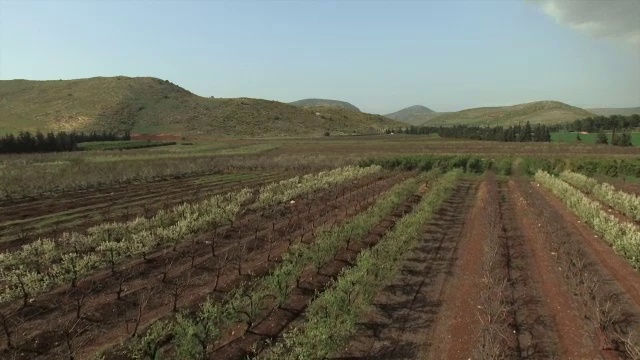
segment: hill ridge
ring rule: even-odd
[[[348,102],[338,100],[318,98],[307,98],[288,103],[291,105],[302,107],[319,107],[317,106],[326,107],[341,108],[353,111],[361,111],[359,108]]]
[[[423,123],[428,120],[440,114],[429,108],[422,105],[413,105],[392,113],[384,115],[392,119],[404,122],[408,124],[414,125],[418,125]]]
[[[626,107],[624,108],[592,108],[586,109],[589,111],[597,115],[605,116],[618,115],[629,116],[635,114],[640,114],[640,107]]]
[[[584,109],[577,107],[555,100],[542,100],[506,106],[478,107],[440,115],[432,118],[423,123],[425,125],[434,126],[447,125],[463,124],[472,125],[512,125],[529,121],[530,123],[557,124],[595,115]]]
[[[76,130],[83,131],[129,131],[137,133],[155,134],[237,136],[246,137],[301,136],[320,136],[328,131],[333,134],[364,134],[375,133],[386,128],[397,127],[400,123],[385,117],[341,109],[332,115],[318,116],[315,111],[275,101],[249,98],[209,98],[199,96],[169,81],[151,77],[132,77],[119,76],[66,80],[0,80],[0,132],[17,132],[21,130],[64,131]]]

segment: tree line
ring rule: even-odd
[[[578,131],[578,132],[582,131],[591,133],[600,131],[601,130],[611,131],[618,130],[632,130],[640,127],[640,115],[636,114],[628,116],[616,115],[612,115],[608,117],[602,116],[589,117],[582,119],[578,119],[574,121],[555,126],[556,130]]]
[[[441,137],[446,138],[458,138],[474,140],[499,141],[508,142],[551,142],[551,127],[541,124],[531,125],[528,121],[524,125],[514,125],[506,127],[502,126],[496,126],[492,127],[486,126],[455,125],[450,127],[410,126],[406,128],[394,129],[390,129],[385,132],[388,134],[392,133],[413,134],[437,134]]]
[[[9,134],[0,137],[0,153],[34,153],[79,151],[78,143],[86,142],[109,141],[130,140],[130,133],[128,132],[121,134],[110,132],[93,132],[89,133],[75,132],[68,133],[64,132],[52,133],[54,132],[43,133],[39,130],[34,134],[27,131],[18,133],[17,135]]]
[[[632,141],[631,134],[626,130],[620,133],[620,132],[616,133],[615,127],[612,132],[611,145],[618,146],[632,146]],[[609,140],[604,130],[600,129],[597,134],[595,144],[609,144]],[[577,135],[577,141],[581,141],[580,132]]]
[[[579,132],[597,132],[595,144],[609,144],[617,146],[632,146],[631,130],[640,127],[640,115],[635,114],[630,116],[613,115],[608,117],[602,116],[591,117],[557,125],[547,125],[541,124],[531,125],[528,121],[524,125],[500,126],[455,125],[450,127],[418,126],[411,126],[404,128],[385,130],[387,134],[396,133],[416,135],[423,134],[437,134],[441,137],[476,140],[511,142],[551,142],[551,133],[563,130],[577,132],[576,137],[577,142],[583,141]],[[607,135],[606,131],[611,131],[611,140]]]

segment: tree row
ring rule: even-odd
[[[108,141],[130,140],[130,135],[127,131],[123,134],[100,132],[82,133],[70,132],[72,133],[60,132],[57,133],[49,132],[45,134],[39,131],[34,134],[27,131],[18,133],[17,135],[9,134],[0,137],[0,153],[29,153],[60,152],[77,151],[79,143],[87,142]]]

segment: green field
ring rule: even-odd
[[[571,132],[562,131],[560,132],[553,132],[551,135],[552,142],[571,143],[577,143],[577,133]],[[597,133],[591,133],[587,134],[580,134],[581,142],[587,144],[595,144]],[[632,140],[632,144],[635,146],[640,146],[640,132],[634,132],[631,134]],[[611,143],[611,133],[607,133],[608,138]]]
[[[130,140],[128,141],[112,141],[90,142],[79,143],[78,148],[83,151],[94,151],[117,150],[138,149],[154,147],[167,146],[176,144],[176,142],[153,141],[141,140]]]

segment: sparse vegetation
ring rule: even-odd
[[[457,124],[481,126],[494,126],[499,125],[506,126],[519,124],[523,124],[528,121],[533,124],[560,124],[572,121],[578,118],[584,118],[594,115],[588,111],[556,101],[538,101],[510,106],[498,107],[488,107],[469,109],[440,115],[428,120],[428,126],[449,126]]]
[[[86,79],[55,81],[0,80],[0,97],[6,100],[0,106],[0,116],[3,120],[0,132],[37,131],[92,131],[125,132],[148,134],[185,134],[236,137],[320,136],[328,129],[337,133],[347,133],[353,130],[359,134],[374,134],[386,128],[400,125],[393,120],[361,113],[357,109],[325,108],[335,115],[330,119],[323,119],[315,115],[315,110],[267,100],[244,98],[231,99],[200,97],[172,83],[155,78],[100,77]],[[33,103],[33,95],[42,100]],[[73,100],[69,100],[68,94],[72,94]]]
[[[367,332],[363,327],[387,300],[416,298],[416,306],[401,306],[396,321],[403,324],[425,315],[419,309],[441,301],[444,307],[458,304],[431,288],[437,281],[422,281],[431,275],[446,281],[461,277],[458,260],[472,241],[480,241],[477,271],[467,274],[479,285],[462,297],[479,300],[479,307],[471,307],[471,325],[461,331],[484,336],[468,340],[471,355],[488,359],[517,353],[510,341],[523,338],[519,330],[543,325],[523,322],[522,311],[535,313],[547,301],[523,301],[519,291],[538,291],[528,277],[533,265],[519,261],[532,256],[525,245],[538,244],[512,233],[524,226],[510,217],[509,203],[521,205],[508,185],[514,180],[530,191],[541,192],[523,177],[541,168],[557,174],[568,169],[599,176],[626,177],[639,175],[640,163],[624,155],[602,155],[633,150],[617,147],[566,146],[571,152],[597,149],[604,154],[573,158],[525,155],[552,148],[554,144],[465,142],[426,137],[401,135],[390,137],[319,138],[315,140],[219,141],[196,139],[191,146],[167,146],[118,152],[85,152],[7,156],[2,166],[5,181],[7,211],[1,218],[0,286],[4,289],[0,305],[1,357],[27,359],[36,340],[43,358],[90,357],[96,348],[105,359],[300,358],[349,357]],[[626,291],[613,288],[609,284],[627,285],[620,277],[605,283],[599,266],[579,241],[554,246],[562,278],[579,304],[577,319],[603,339],[603,346],[619,354],[632,354],[637,345],[631,308],[618,308],[615,299]],[[633,197],[626,198],[616,188],[580,177],[580,190],[560,188],[558,197],[576,193],[610,205],[618,217],[633,215]],[[604,236],[623,257],[618,265],[634,270],[634,238],[622,222],[614,223],[606,213]],[[543,337],[536,333],[522,351],[540,348],[542,339],[555,337],[552,329]],[[410,278],[423,283],[425,292],[417,296],[402,284]],[[81,184],[92,191],[52,189],[52,184]],[[456,153],[462,143],[488,153]],[[42,198],[18,198],[21,193],[42,191]],[[47,207],[55,207],[59,214],[50,219]],[[44,335],[58,338],[58,342],[42,342]],[[448,336],[448,329],[436,329],[437,336]],[[483,188],[494,189],[477,199]],[[524,233],[545,228],[526,227]],[[19,174],[17,164],[29,172]],[[536,208],[553,208],[546,202]],[[444,314],[436,309],[430,317]],[[390,346],[402,346],[399,339]]]
[[[154,147],[167,146],[176,145],[176,142],[155,141],[147,141],[142,140],[138,141],[108,141],[98,142],[78,143],[78,150],[89,151],[98,151],[119,150],[123,150],[140,149]]]

